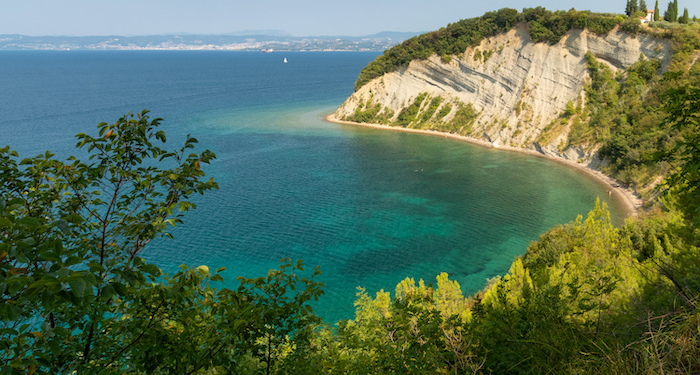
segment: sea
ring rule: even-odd
[[[197,205],[172,232],[174,239],[160,238],[151,242],[141,255],[172,275],[180,265],[223,267],[224,282],[211,284],[218,288],[237,287],[236,276],[263,277],[284,258],[303,259],[308,274],[319,265],[325,293],[312,307],[328,323],[354,318],[356,295],[361,288],[371,295],[381,290],[393,292],[399,282],[408,277],[431,284],[442,271],[458,282],[465,296],[481,290],[490,279],[507,273],[513,259],[524,254],[529,243],[550,228],[589,213],[598,197],[609,204],[613,220],[619,224],[625,216],[621,203],[610,200],[607,187],[579,171],[543,158],[480,146],[448,138],[329,123],[323,120],[351,95],[360,70],[381,53],[377,52],[319,52],[275,53],[204,51],[1,51],[0,56],[0,147],[8,145],[26,158],[50,150],[60,160],[72,155],[85,156],[75,148],[77,132],[96,134],[99,122],[113,123],[124,114],[149,109],[151,117],[161,117],[168,141],[165,148],[179,149],[188,133],[199,140],[197,151],[212,150],[218,158],[204,169],[219,185],[219,189],[193,199]]]

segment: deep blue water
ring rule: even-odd
[[[358,73],[378,53],[325,53],[139,52],[132,51],[62,52],[0,52],[0,145],[8,144],[26,157],[50,149],[61,159],[75,153],[74,133],[94,132],[99,121],[113,122],[126,112],[149,108],[153,117],[163,117],[170,148],[178,148],[188,132],[200,139],[199,150],[212,149],[219,158],[205,170],[219,183],[219,190],[195,199],[199,209],[186,215],[184,224],[174,230],[175,239],[154,241],[143,255],[171,273],[181,264],[226,267],[227,285],[235,285],[236,275],[263,276],[284,257],[304,260],[309,267],[320,265],[326,294],[314,308],[327,321],[353,317],[353,301],[358,285],[373,293],[381,289],[392,290],[404,277],[422,278],[431,283],[439,272],[448,272],[469,295],[484,287],[486,279],[506,273],[513,259],[544,231],[590,211],[597,196],[608,198],[605,188],[574,170],[543,159],[510,152],[494,150],[444,138],[332,124],[323,121],[323,116],[334,111],[351,93]],[[621,207],[612,202],[612,215],[619,220]]]

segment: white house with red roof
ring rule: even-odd
[[[654,20],[654,14],[655,12],[656,11],[647,9],[646,12],[646,17],[640,17],[640,20],[642,24],[643,24],[655,21]]]

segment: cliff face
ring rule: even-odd
[[[467,49],[463,55],[446,62],[435,54],[427,60],[411,62],[408,67],[372,80],[352,95],[336,112],[336,118],[357,121],[357,114],[373,108],[383,123],[445,131],[445,124],[460,118],[460,125],[447,130],[490,142],[495,146],[508,146],[538,150],[543,153],[587,164],[596,168],[596,148],[583,146],[566,147],[570,123],[559,120],[569,101],[575,106],[585,106],[584,85],[589,76],[585,56],[590,51],[598,60],[606,63],[613,71],[627,67],[638,61],[641,54],[647,59],[658,58],[664,71],[671,58],[670,42],[641,34],[634,36],[615,30],[603,37],[584,30],[572,30],[557,44],[535,43],[530,40],[526,26],[522,25],[505,34],[483,40],[479,46]],[[471,115],[466,122],[458,110],[466,107]]]

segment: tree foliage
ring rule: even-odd
[[[689,16],[687,8],[684,8],[684,10],[683,15],[678,18],[678,22],[682,24],[688,24],[690,19],[689,20]]]
[[[642,58],[636,63],[615,73],[591,55],[586,55],[591,80],[585,87],[587,104],[583,112],[588,120],[572,125],[568,143],[576,145],[591,144],[601,144],[600,154],[610,162],[607,172],[617,179],[635,188],[649,197],[659,175],[665,175],[670,169],[669,161],[658,156],[670,152],[685,133],[671,126],[665,119],[670,109],[664,106],[663,94],[673,87],[684,86],[696,87],[700,82],[700,65],[691,65],[694,50],[700,47],[700,36],[689,30],[677,28],[667,31],[667,37],[673,41],[673,56],[666,79],[662,79],[660,60]]]
[[[654,13],[653,20],[655,21],[659,21],[660,17],[660,11],[658,5],[658,0],[656,0],[654,9]]]
[[[676,22],[678,19],[678,5],[677,0],[673,0],[668,3],[667,8],[667,9],[664,14],[664,20],[670,22]]]
[[[648,9],[648,7],[645,0],[639,0],[638,12],[639,11],[646,13]]]
[[[159,268],[140,257],[140,253],[151,240],[167,233],[167,228],[180,222],[184,213],[196,207],[190,196],[204,193],[218,186],[212,179],[206,180],[201,167],[214,159],[215,155],[208,150],[199,154],[191,152],[198,140],[188,136],[180,150],[168,151],[158,146],[166,141],[165,132],[158,130],[161,119],[149,119],[147,111],[122,117],[113,124],[100,123],[98,137],[79,133],[77,147],[85,149],[89,157],[85,162],[72,157],[65,162],[55,160],[49,152],[32,158],[19,159],[18,154],[7,147],[0,149],[0,276],[0,370],[3,374],[138,373],[195,373],[204,368],[232,368],[241,357],[249,356],[269,367],[279,360],[271,356],[272,349],[293,341],[303,348],[304,329],[316,319],[306,302],[322,293],[321,284],[296,275],[304,266],[286,261],[266,278],[242,279],[238,291],[212,289],[208,283],[222,280],[217,272],[211,274],[205,265],[195,269],[184,267],[172,276],[163,275]]]
[[[700,284],[696,281],[700,271],[695,260],[699,259],[698,240],[694,235],[678,230],[683,225],[676,213],[660,214],[641,220],[631,220],[623,228],[614,228],[605,205],[597,204],[585,220],[581,216],[574,222],[553,229],[531,244],[525,256],[515,260],[506,275],[492,280],[487,288],[473,297],[465,298],[456,282],[441,274],[434,285],[408,278],[398,284],[394,295],[380,290],[373,298],[361,289],[357,297],[355,319],[324,327],[319,333],[310,356],[311,366],[325,373],[404,373],[409,374],[504,373],[621,373],[633,368],[641,374],[675,370],[691,373],[700,369],[697,340],[690,332],[697,327],[697,300]],[[657,335],[659,343],[644,338]]]
[[[700,224],[700,88],[687,85],[670,88],[663,96],[664,102],[664,108],[669,115],[667,121],[673,129],[682,135],[673,148],[667,151],[664,158],[672,163],[674,169],[670,177],[670,183],[677,192],[680,207],[687,213],[690,218]]]

